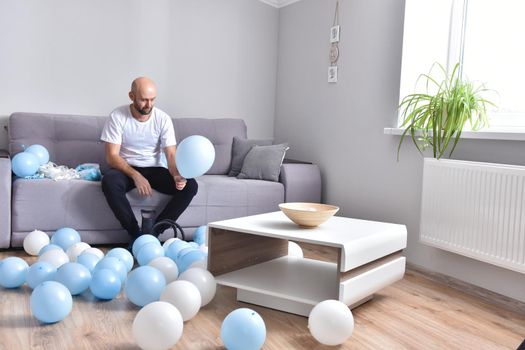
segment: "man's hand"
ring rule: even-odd
[[[174,179],[177,191],[178,190],[183,190],[186,185],[187,180],[183,177],[179,175],[175,175],[177,176],[174,176]]]
[[[152,194],[152,190],[150,184],[146,178],[139,173],[135,175],[132,178],[138,191],[140,195],[145,196],[149,196]]]

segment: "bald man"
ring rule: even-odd
[[[145,197],[152,195],[152,189],[173,197],[155,220],[156,224],[165,219],[176,221],[187,207],[197,192],[198,186],[194,179],[184,179],[178,172],[175,161],[176,142],[174,130],[171,118],[164,112],[154,106],[157,93],[155,83],[147,77],[139,77],[133,81],[128,95],[133,103],[119,107],[112,111],[102,131],[101,140],[106,142],[105,149],[107,162],[111,168],[105,173],[102,179],[102,190],[113,213],[130,236],[131,246],[134,240],[142,233],[126,196],[127,192],[136,187],[139,194]],[[168,169],[163,167],[161,161],[161,154],[163,150],[166,156]],[[157,235],[170,226],[161,224],[153,234]]]

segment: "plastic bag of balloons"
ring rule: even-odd
[[[82,179],[90,181],[100,181],[101,179],[101,175],[100,168],[99,164],[93,163],[85,163],[80,165],[79,165],[74,169],[78,172],[80,179]]]

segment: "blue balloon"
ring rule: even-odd
[[[175,261],[179,269],[179,273],[181,272],[179,267],[182,257],[188,253],[197,249],[192,247],[189,244],[188,245],[180,250],[179,251],[177,254]]]
[[[34,144],[25,149],[25,153],[26,152],[33,154],[37,157],[39,161],[39,165],[47,164],[49,161],[49,153],[47,149],[43,146],[38,144]]]
[[[50,242],[59,246],[65,251],[72,245],[81,241],[79,233],[73,228],[65,227],[66,228],[61,228],[56,231],[51,237]]]
[[[117,258],[115,257],[104,257],[104,258],[100,260],[97,264],[94,269],[94,274],[97,270],[102,269],[109,269],[113,271],[118,275],[121,282],[122,283],[126,280],[127,274],[127,269],[123,262]]]
[[[158,257],[164,256],[164,250],[161,245],[154,242],[150,242],[142,246],[138,252],[137,257],[138,264],[142,266],[149,264],[150,261]]]
[[[206,260],[207,254],[199,249],[192,249],[192,250],[183,255],[178,261],[177,264],[178,270],[179,268],[179,273],[181,273],[187,270],[194,262],[202,260]]]
[[[118,248],[114,248],[107,252],[106,257],[114,257],[118,259],[126,266],[127,272],[131,271],[133,267],[134,263],[134,259],[131,253],[127,250],[123,248],[117,247]]]
[[[23,177],[30,176],[34,175],[38,170],[40,166],[39,160],[37,156],[31,153],[26,152],[22,152],[17,154],[13,157],[11,162],[12,168],[13,173],[19,177]]]
[[[85,291],[89,287],[92,277],[90,271],[83,265],[79,263],[74,262],[70,262],[64,264],[59,267],[56,273],[55,277],[55,281],[60,283],[67,287],[72,296],[77,295]]]
[[[201,225],[203,226],[199,226],[194,233],[193,237],[193,241],[197,243],[199,245],[205,244],[206,243],[207,233],[207,226],[205,225]]]
[[[61,247],[55,244],[52,244],[50,243],[41,248],[38,254],[39,254],[39,256],[50,250],[57,249],[62,249]]]
[[[193,241],[191,242],[189,242],[189,246],[193,248],[197,249],[199,248],[199,244]]]
[[[260,315],[253,310],[246,308],[239,308],[227,315],[222,324],[221,329],[221,338],[225,346],[229,350],[258,350],[263,346],[266,336],[266,329],[264,321]]]
[[[18,257],[8,257],[0,261],[0,286],[7,288],[17,288],[26,282],[26,277],[29,267],[27,263],[22,259]]]
[[[77,263],[81,264],[87,268],[90,272],[92,274],[97,264],[101,259],[97,256],[95,254],[87,253],[83,253],[77,257]]]
[[[89,287],[91,291],[94,296],[100,299],[107,300],[111,300],[115,298],[120,292],[122,284],[118,275],[112,270],[105,268],[96,270],[93,274],[92,279]]]
[[[134,304],[140,307],[142,307],[154,301],[158,301],[162,292],[165,288],[166,282],[164,275],[157,269],[146,264],[145,266],[141,266],[131,271],[125,283],[125,292],[128,299]]]
[[[50,263],[45,261],[37,262],[30,266],[26,277],[26,281],[29,287],[32,289],[36,288],[40,283],[53,280],[57,271],[56,267]]]
[[[181,240],[176,240],[171,243],[168,247],[166,252],[166,256],[170,258],[175,262],[177,261],[178,253],[183,249],[189,247],[189,243],[185,241]]]
[[[194,178],[205,174],[211,167],[215,159],[215,150],[213,144],[206,137],[199,135],[193,135],[186,138],[177,146],[176,153],[176,158],[175,158],[178,171],[185,178]]]
[[[157,242],[160,246],[160,241],[154,236],[149,234],[145,234],[140,236],[133,242],[132,249],[133,256],[137,257],[137,255],[141,247],[147,243],[153,242]]]
[[[54,323],[62,320],[71,312],[72,306],[72,297],[68,289],[63,285],[54,281],[45,281],[37,286],[33,291],[30,298],[30,307],[33,314],[38,320],[44,323]]]

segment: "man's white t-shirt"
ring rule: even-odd
[[[162,167],[161,154],[164,147],[176,145],[175,134],[171,118],[163,111],[155,107],[153,109],[149,119],[144,122],[137,121],[132,115],[128,104],[117,108],[112,112],[102,131],[101,140],[111,143],[121,145],[120,150],[120,156],[132,166],[143,167]]]

